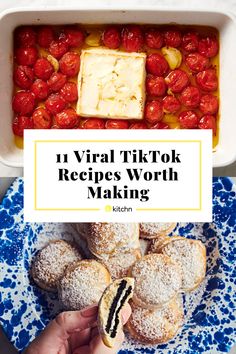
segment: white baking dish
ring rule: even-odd
[[[79,10],[78,8],[71,10],[60,9],[40,10],[14,9],[10,11],[2,13],[0,20],[0,31],[1,35],[0,52],[0,160],[7,165],[15,167],[19,167],[23,166],[23,151],[18,149],[15,145],[11,127],[12,115],[11,105],[13,85],[12,82],[12,56],[13,40],[12,36],[15,26],[30,24],[43,24],[100,23],[143,23],[164,24],[173,23],[191,25],[207,25],[217,27],[220,33],[220,131],[219,142],[213,154],[213,163],[214,167],[224,166],[229,164],[236,160],[236,122],[235,113],[236,91],[236,68],[235,64],[236,52],[236,19],[230,14],[226,13],[202,11],[183,11],[159,10],[155,8],[135,10],[107,10],[101,9]]]

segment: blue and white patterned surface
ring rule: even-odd
[[[236,298],[236,271],[235,267],[236,249],[236,191],[230,180],[226,178],[214,178],[213,187],[213,223],[180,223],[174,232],[185,237],[199,239],[203,241],[207,248],[207,276],[200,288],[184,297],[185,311],[185,324],[176,338],[167,344],[155,347],[144,347],[128,338],[119,354],[131,354],[135,353],[152,354],[156,353],[173,354],[215,353],[228,352],[234,343],[236,336],[235,318]],[[31,259],[37,251],[50,240],[59,238],[72,239],[76,234],[71,224],[55,224],[23,223],[23,179],[17,179],[9,190],[0,207],[0,322],[10,340],[21,353],[29,343],[61,309],[55,294],[51,294],[41,290],[33,284],[29,276],[29,270]]]

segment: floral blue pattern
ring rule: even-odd
[[[136,353],[151,354],[157,353],[170,354],[216,353],[228,352],[234,343],[236,336],[235,316],[236,300],[236,270],[235,266],[236,250],[236,190],[229,178],[213,178],[213,223],[179,223],[174,233],[189,238],[201,239],[207,247],[207,276],[201,287],[192,293],[184,295],[185,323],[177,336],[167,344],[153,347],[145,347],[128,337],[119,354],[132,354]],[[30,265],[32,258],[38,250],[51,239],[72,239],[77,235],[72,224],[41,223],[24,223],[23,216],[23,180],[19,178],[13,184],[8,191],[0,206],[0,322],[10,340],[21,353],[32,339],[39,334],[44,327],[56,314],[62,310],[56,296],[40,289],[34,285],[29,274]]]

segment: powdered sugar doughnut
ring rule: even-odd
[[[56,291],[58,282],[64,274],[66,267],[72,263],[82,259],[82,257],[77,248],[71,244],[63,240],[59,240],[51,242],[38,252],[33,262],[31,269],[31,274],[36,284],[43,289],[50,291]]]
[[[127,325],[128,330],[131,336],[140,342],[147,344],[159,344],[167,342],[175,336],[178,330],[183,324],[184,310],[183,312],[182,297],[178,297],[173,300],[162,308],[153,310],[147,309],[140,307],[133,303],[131,303],[132,313]]]
[[[157,238],[163,235],[167,235],[176,227],[176,223],[160,223],[156,222],[158,223],[140,223],[140,237],[150,239]]]
[[[65,309],[70,310],[80,310],[88,306],[98,303],[101,296],[106,287],[110,284],[111,280],[110,274],[106,268],[100,263],[95,260],[82,260],[68,267],[64,275],[60,281],[58,285],[58,294],[61,301]]]
[[[180,290],[182,285],[182,274],[180,266],[169,257],[162,254],[150,254],[145,256],[134,264],[129,275],[135,279],[135,284],[133,300],[137,305],[145,308],[154,309],[161,307],[176,297]]]
[[[87,239],[88,243],[89,250],[98,258],[104,258],[104,255],[110,255],[115,253],[124,252],[131,249],[136,249],[140,247],[139,240],[139,228],[138,224],[134,223],[91,223],[90,228],[90,233]]]
[[[104,264],[110,272],[112,279],[117,279],[125,277],[128,275],[129,271],[132,266],[137,260],[141,258],[141,251],[138,249],[131,249],[130,251],[112,254],[111,256],[105,257],[100,259],[100,262]]]
[[[198,287],[205,277],[206,271],[206,251],[205,247],[201,241],[197,240],[187,239],[183,237],[172,237],[160,246],[159,251],[168,256],[177,263],[178,263],[181,268],[183,276],[182,283],[182,291],[190,291]]]

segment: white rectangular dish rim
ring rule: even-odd
[[[165,24],[174,23],[191,25],[192,24],[207,25],[217,27],[222,38],[221,30],[225,30],[224,26],[229,27],[229,32],[233,32],[236,37],[236,21],[234,15],[227,11],[213,11],[205,9],[200,9],[196,10],[190,9],[168,9],[146,6],[136,7],[127,5],[126,8],[115,7],[99,6],[99,8],[94,8],[90,6],[82,7],[50,7],[46,9],[38,7],[30,9],[30,8],[21,7],[3,11],[0,15],[0,30],[2,22],[8,17],[13,17],[17,15],[21,21],[15,21],[13,26],[9,25],[7,26],[14,28],[22,24],[37,24],[50,23],[54,24],[67,23],[130,23],[134,22],[145,23],[154,23],[152,19],[155,15],[162,15],[154,22],[157,24]],[[236,92],[236,84],[227,82],[232,76],[225,69],[227,80],[221,81],[222,73],[220,68],[220,95],[221,99],[220,126],[220,133],[219,142],[213,154],[213,167],[220,167],[228,165],[236,160],[236,145],[233,139],[236,131],[236,123],[233,117],[233,104],[234,102],[233,91]],[[0,91],[5,92],[5,100],[9,101],[8,114],[3,114],[2,110],[3,100],[1,94],[0,101],[0,161],[8,166],[15,167],[23,167],[23,151],[15,147],[13,139],[13,135],[8,127],[5,138],[2,140],[2,132],[7,125],[2,123],[3,117],[7,116],[8,123],[12,121],[11,104],[11,95],[7,100],[6,93],[10,91],[8,85],[6,90],[2,90],[1,84]],[[230,105],[221,103],[228,94],[230,97]],[[228,43],[228,45],[236,55],[236,44]],[[84,12],[88,16],[84,21],[80,17]],[[64,16],[66,11],[67,15],[67,21],[60,17],[63,12]],[[230,66],[225,62],[226,55],[223,62],[226,69]],[[110,17],[104,16],[103,21],[99,19],[108,12]],[[31,20],[24,21],[24,18],[28,16],[31,15]],[[3,69],[0,61],[0,75],[5,76],[1,72]],[[215,19],[221,19],[220,24],[212,20]],[[8,141],[8,147],[4,146],[4,141]],[[229,106],[231,106],[231,113],[232,119],[230,119],[230,111]],[[53,16],[54,21],[47,19]],[[222,56],[220,59],[220,67],[221,69]],[[220,54],[222,55],[223,42]],[[0,44],[0,52],[3,51]],[[96,19],[93,13],[96,12]],[[11,46],[8,43],[8,50]],[[11,63],[8,66],[8,73]],[[56,17],[56,13],[61,15]],[[141,16],[144,20],[139,20]],[[12,57],[12,53],[7,53]],[[12,91],[12,84],[10,81],[11,89]],[[228,90],[223,88],[228,86]],[[192,19],[196,17],[197,21]],[[222,115],[224,119],[222,124]],[[224,96],[222,92],[226,92]]]

